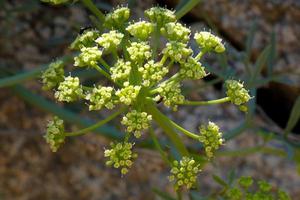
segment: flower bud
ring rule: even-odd
[[[186,44],[178,42],[170,41],[172,42],[167,43],[165,48],[163,49],[162,53],[170,58],[175,61],[181,63],[185,62],[186,58],[192,54],[192,50],[189,48],[188,48]]]
[[[186,43],[189,41],[190,29],[187,28],[182,25],[183,24],[171,22],[164,25],[160,30],[163,36],[164,35],[168,40],[172,41],[176,41],[184,43]]]
[[[226,90],[227,90],[226,93],[227,95],[230,99],[230,101],[239,107],[241,111],[247,111],[247,107],[244,104],[248,102],[251,98],[248,91],[244,88],[243,83],[238,82],[240,81],[232,80],[228,80],[225,82]]]
[[[56,116],[48,123],[47,127],[47,131],[44,137],[47,143],[49,144],[52,151],[52,152],[56,152],[59,148],[64,142],[65,138],[64,131],[64,121]]]
[[[170,22],[174,22],[176,21],[176,17],[174,11],[169,10],[164,8],[158,7],[154,7],[145,11],[145,15],[152,23],[156,23],[157,24],[159,28],[163,25]]]
[[[97,48],[99,47],[84,47],[82,48],[81,49],[81,53],[77,56],[74,59],[74,66],[83,67],[92,67],[96,66],[102,55],[102,51]]]
[[[126,131],[132,133],[134,133],[135,137],[138,138],[141,136],[141,131],[149,128],[151,120],[152,120],[152,116],[148,114],[145,112],[141,112],[134,110],[132,110],[132,111],[126,114],[126,116],[124,116],[121,122],[121,123],[127,127]]]
[[[65,77],[63,82],[60,83],[56,92],[55,93],[55,97],[58,101],[62,101],[71,102],[76,100],[83,96],[83,91],[79,81],[79,79],[78,77],[74,77],[68,76],[69,77]]]
[[[96,39],[96,43],[97,43],[101,46],[107,51],[109,51],[116,50],[121,42],[124,35],[124,34],[121,33],[117,31],[113,30],[107,33],[102,34],[99,38]]]
[[[206,76],[207,75],[205,71],[203,66],[202,66],[200,62],[199,62],[195,59],[193,57],[189,57],[187,60],[187,62],[181,64],[180,71],[179,69],[179,74],[182,79],[191,79],[195,80],[200,79]]]
[[[129,8],[125,7],[120,7],[109,13],[106,15],[104,25],[109,28],[117,29],[123,26],[128,20],[130,15],[130,11]]]
[[[151,49],[148,43],[146,42],[132,42],[128,48],[127,49],[128,52],[131,60],[135,62],[142,62],[149,59],[151,56]]]
[[[194,37],[194,38],[199,46],[204,50],[209,51],[214,51],[217,53],[221,53],[225,51],[225,48],[223,44],[222,45],[222,40],[218,37],[210,33],[211,32],[201,31],[203,32],[196,33]]]
[[[138,95],[141,88],[141,86],[137,86],[129,85],[129,83],[127,82],[124,83],[124,88],[120,89],[116,91],[116,95],[119,99],[120,102],[125,104],[126,105],[131,105],[136,99]]]
[[[131,70],[131,63],[130,61],[126,61],[126,62],[122,59],[118,59],[114,66],[110,68],[111,74],[111,76],[112,80],[117,81],[123,81],[128,80]]]
[[[113,109],[114,107],[114,102],[112,99],[113,91],[114,91],[112,87],[105,87],[100,86],[93,88],[92,92],[91,92],[86,95],[86,100],[88,100],[90,101],[89,110],[100,110],[103,106],[109,109]]]
[[[100,33],[98,31],[94,30],[87,30],[85,31],[75,39],[75,41],[71,44],[70,48],[74,50],[79,50],[84,47],[91,47],[95,46],[95,39],[99,37]]]
[[[134,159],[137,158],[137,154],[132,152],[132,151],[133,143],[123,142],[121,143],[111,144],[111,149],[106,149],[103,156],[108,158],[108,160],[105,165],[112,166],[115,168],[121,168],[121,172],[122,174],[126,174],[131,166],[132,166],[133,162]]]
[[[160,96],[163,97],[163,101],[165,106],[170,107],[175,111],[177,110],[177,104],[179,104],[183,102],[184,101],[184,97],[181,93],[180,84],[178,83],[169,84],[171,83],[167,84],[163,84],[159,87],[158,91]]]
[[[142,75],[143,80],[142,83],[144,86],[148,87],[158,82],[163,79],[163,78],[168,72],[169,71],[167,67],[165,67],[160,63],[159,62],[155,63],[154,62],[152,59],[142,66],[143,67],[138,68],[138,70]]]
[[[136,38],[140,39],[141,40],[145,40],[149,39],[150,36],[153,31],[153,24],[145,21],[141,21],[139,22],[134,23],[130,25],[125,29],[130,33],[130,34]]]
[[[183,157],[181,161],[180,162],[176,161],[173,162],[173,165],[171,169],[171,175],[168,177],[170,181],[175,181],[174,186],[177,191],[180,187],[184,186],[188,189],[192,188],[193,186],[196,182],[198,173],[201,171],[200,164],[197,163],[193,158],[187,157]]]
[[[199,141],[202,142],[207,156],[209,159],[213,157],[214,152],[218,149],[219,149],[220,145],[222,145],[224,141],[222,138],[222,134],[223,133],[219,132],[219,128],[215,123],[211,122],[210,121],[206,127],[203,124],[200,128],[200,132],[201,134],[199,137]]]
[[[64,63],[61,61],[56,61],[52,63],[49,66],[41,76],[43,84],[44,84],[43,87],[44,90],[49,90],[55,88],[60,82],[64,80]]]

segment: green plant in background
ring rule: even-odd
[[[49,122],[46,135],[46,140],[50,145],[52,150],[56,151],[63,143],[67,137],[82,135],[94,130],[122,114],[121,124],[125,126],[125,141],[112,143],[111,147],[104,152],[108,160],[106,164],[115,168],[120,168],[122,174],[126,174],[138,155],[133,152],[133,145],[132,138],[139,138],[148,130],[156,146],[160,151],[164,160],[170,163],[172,169],[169,179],[175,182],[174,186],[177,191],[184,186],[189,189],[195,186],[197,174],[201,171],[201,163],[191,155],[183,143],[177,131],[203,144],[207,160],[212,159],[215,152],[224,142],[218,126],[212,122],[202,126],[199,133],[193,133],[185,129],[170,119],[158,109],[157,105],[161,102],[168,108],[177,111],[179,105],[209,105],[227,102],[231,102],[239,106],[241,110],[246,111],[246,104],[250,99],[249,94],[238,81],[230,80],[226,82],[227,89],[227,97],[220,99],[208,101],[187,101],[181,90],[182,81],[200,79],[206,76],[205,67],[199,62],[203,55],[209,52],[221,53],[226,50],[220,38],[208,32],[201,32],[195,33],[194,38],[201,50],[196,53],[188,46],[191,36],[191,31],[177,20],[174,12],[165,8],[155,7],[145,10],[145,17],[150,21],[130,21],[130,10],[126,7],[119,7],[103,17],[98,11],[93,11],[98,13],[99,20],[103,22],[102,30],[91,29],[84,32],[72,43],[71,48],[80,51],[74,59],[74,66],[94,69],[109,80],[110,85],[101,85],[96,82],[93,86],[81,84],[79,77],[72,75],[61,77],[62,71],[60,63],[55,63],[49,66],[42,76],[45,90],[56,88],[55,97],[58,101],[71,102],[84,100],[88,103],[89,110],[116,109],[114,113],[105,119],[84,129],[73,132],[66,132],[63,125],[63,121],[57,117]],[[174,161],[163,151],[152,128],[153,120],[161,127],[179,152],[182,158]],[[159,43],[161,36],[167,40],[164,48],[159,53]],[[91,1],[81,1],[91,8]],[[178,69],[174,74],[172,68]]]
[[[281,189],[277,189],[272,187],[272,185],[267,182],[263,180],[258,181],[254,181],[252,177],[248,176],[243,176],[239,178],[238,179],[238,180],[230,184],[227,183],[223,181],[221,181],[221,186],[222,184],[223,188],[217,196],[222,197],[227,200],[244,200],[242,199],[249,200],[289,200],[291,199],[287,193]],[[218,182],[220,183],[220,177]]]

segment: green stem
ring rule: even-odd
[[[197,140],[199,139],[199,135],[198,135],[187,130],[177,124],[171,120],[170,121],[174,128],[178,129],[179,130],[187,136]]]
[[[227,102],[231,101],[230,100],[230,98],[229,97],[225,97],[223,98],[214,100],[204,101],[185,101],[181,103],[178,104],[183,105],[190,105],[194,106],[205,105],[210,105],[219,104]]]
[[[75,132],[65,133],[64,135],[68,137],[71,136],[76,136],[83,135],[98,128],[103,125],[110,121],[122,113],[125,112],[126,108],[125,106],[124,108],[122,108],[105,119],[100,121],[97,123],[93,125],[88,127]]]
[[[152,55],[154,56],[152,56],[154,60],[157,58],[157,52],[160,41],[159,40],[160,35],[159,32],[158,26],[159,25],[155,24],[153,35],[153,44],[154,42],[153,47]]]
[[[18,74],[0,79],[0,88],[5,87],[16,85],[16,84],[24,82],[24,81],[32,79],[37,77],[40,76],[43,71],[46,70],[51,63],[43,65],[41,65],[41,66],[34,69],[34,70],[23,72],[18,73]],[[68,56],[64,56],[56,60],[60,60],[64,62],[65,63],[69,62],[73,59],[74,55],[66,55]]]
[[[106,62],[106,61],[101,58],[99,59],[101,60],[99,60],[101,64],[105,67],[105,69],[109,71],[110,67]]]
[[[168,118],[166,119],[162,113],[153,105],[153,103],[148,102],[147,107],[147,112],[153,116],[153,118],[157,123],[165,132],[175,146],[182,156],[188,156],[189,154],[189,153],[185,146],[182,142],[182,140],[174,130],[172,127],[172,125],[168,119]]]
[[[155,147],[159,152],[163,160],[167,163],[171,165],[171,163],[168,159],[167,155],[166,154],[160,145],[160,144],[154,132],[152,127],[150,127],[149,130],[149,132]]]
[[[195,58],[198,62],[207,51],[205,50],[201,50],[197,55]]]
[[[103,23],[105,20],[105,16],[96,6],[91,0],[81,0],[81,1],[85,7],[89,9],[98,19],[99,21]]]
[[[94,67],[94,68],[108,79],[113,83],[120,87],[122,87],[120,83],[116,82],[114,82],[111,78],[110,74],[109,74],[100,67],[97,65],[96,65],[92,67]]]

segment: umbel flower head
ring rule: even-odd
[[[196,33],[194,37],[197,43],[203,50],[208,51],[214,51],[217,53],[221,53],[225,51],[225,48],[223,44],[222,45],[222,40],[218,37],[214,35],[209,32],[205,31],[201,31],[203,32]]]
[[[199,138],[200,142],[202,142],[203,143],[206,154],[209,159],[213,157],[214,153],[218,148],[219,150],[220,145],[222,145],[224,141],[222,138],[222,134],[223,133],[219,132],[219,128],[215,123],[211,122],[209,122],[207,126],[202,125],[200,129],[201,136],[200,134]]]
[[[58,101],[62,101],[71,102],[76,100],[83,96],[83,90],[80,84],[79,78],[78,77],[74,77],[68,76],[69,77],[65,77],[63,82],[60,83],[56,92],[55,93],[55,99],[56,97]]]
[[[171,181],[175,181],[175,182],[174,186],[177,191],[180,187],[184,186],[188,189],[192,188],[196,182],[198,173],[201,171],[200,164],[199,164],[192,158],[188,157],[184,157],[179,162],[174,160],[173,165],[171,170],[171,174],[173,174],[169,176],[169,180]]]
[[[95,42],[95,39],[99,37],[100,34],[99,31],[95,30],[85,30],[81,35],[77,36],[77,37],[74,42],[70,45],[70,48],[74,50],[79,50],[84,47],[86,48],[89,47],[93,47]]]
[[[128,142],[125,142],[121,143],[115,143],[117,144],[112,143],[110,149],[105,150],[104,155],[104,156],[108,158],[108,160],[105,165],[112,166],[115,168],[120,168],[122,174],[126,174],[127,173],[129,168],[132,166],[133,162],[134,159],[137,158],[137,154],[132,152],[132,150],[133,144]]]
[[[64,121],[59,118],[55,116],[48,124],[47,127],[47,131],[45,136],[44,134],[44,138],[45,138],[47,143],[49,144],[52,151],[55,152],[59,149],[59,147],[63,144],[65,139],[64,130]]]
[[[228,80],[225,82],[226,90],[227,90],[226,93],[228,97],[229,97],[231,102],[238,106],[239,106],[240,110],[245,111],[247,111],[247,107],[244,104],[248,102],[251,98],[248,91],[244,88],[243,84],[238,81],[234,80]]]
[[[44,85],[43,84],[43,89],[48,90],[55,88],[60,82],[64,80],[64,63],[61,61],[56,61],[52,63],[51,63],[42,75],[42,81]]]
[[[137,154],[132,153],[133,144],[128,141],[134,136],[138,138],[152,126],[152,120],[156,122],[169,134],[177,134],[169,130],[173,128],[180,131],[186,135],[203,143],[208,158],[212,157],[214,152],[223,142],[219,128],[213,123],[201,127],[201,135],[192,133],[186,130],[161,113],[157,106],[162,101],[163,105],[175,111],[177,110],[179,105],[203,105],[203,102],[188,102],[182,92],[181,87],[185,80],[197,80],[206,76],[205,67],[201,64],[200,60],[204,53],[211,51],[222,53],[225,49],[221,39],[208,32],[200,32],[191,37],[191,32],[189,28],[177,21],[174,11],[158,7],[151,8],[145,11],[146,20],[130,21],[130,10],[126,7],[118,7],[104,17],[99,18],[105,18],[103,25],[99,31],[89,30],[78,36],[71,46],[72,49],[77,50],[79,54],[74,59],[74,66],[86,68],[99,74],[101,80],[107,77],[107,82],[95,80],[94,84],[89,81],[80,83],[79,77],[63,76],[63,71],[59,65],[52,66],[44,73],[43,81],[47,88],[56,88],[55,96],[58,101],[71,102],[79,100],[85,100],[89,110],[114,109],[118,110],[106,118],[84,129],[70,133],[60,134],[64,132],[59,120],[55,120],[49,127],[48,138],[51,148],[59,146],[65,137],[81,135],[92,131],[122,114],[121,124],[125,127],[126,134],[124,142],[112,144],[111,148],[105,151],[105,155],[108,159],[107,164],[116,168],[120,168],[122,174],[126,174]],[[170,179],[175,179],[175,189],[184,185],[188,188],[192,187],[200,170],[200,165],[193,159],[189,157],[183,157],[181,161],[173,163]],[[227,94],[232,102],[239,105],[243,105],[249,99],[240,85],[231,83]],[[194,54],[193,50],[190,46],[193,37],[201,50],[198,54]],[[160,48],[157,43],[161,41],[162,36],[167,41],[164,47]],[[185,147],[182,143],[181,154],[186,156]],[[223,101],[228,101],[228,98],[223,98]],[[212,102],[222,102],[215,100]],[[59,136],[60,140],[55,140]]]
[[[148,114],[145,112],[141,112],[134,110],[132,110],[132,111],[126,114],[126,116],[124,116],[121,122],[121,123],[127,127],[126,130],[130,133],[134,133],[135,137],[139,138],[141,135],[141,131],[144,130],[148,129],[150,125],[150,121],[152,120],[152,116]]]
[[[86,100],[90,101],[89,110],[99,110],[103,108],[101,107],[105,107],[109,109],[113,109],[114,107],[114,102],[112,98],[114,91],[115,90],[111,87],[107,87],[100,86],[93,88],[93,90],[85,96]]]

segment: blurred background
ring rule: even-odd
[[[108,145],[111,138],[118,138],[123,130],[118,123],[106,126],[92,134],[69,139],[57,153],[52,153],[43,138],[47,122],[54,114],[72,122],[68,128],[75,129],[79,126],[85,126],[94,120],[105,116],[106,112],[89,114],[81,105],[59,105],[53,98],[53,92],[42,91],[39,75],[51,61],[58,57],[72,54],[68,47],[78,34],[81,28],[91,25],[89,12],[79,3],[69,5],[53,6],[34,0],[0,0],[0,165],[0,199],[100,199],[109,200],[120,199],[145,200],[160,199],[159,190],[173,194],[172,186],[168,181],[169,167],[162,161],[158,152],[152,149],[151,145],[143,144],[137,146],[139,157],[128,175],[121,177],[119,171],[106,167],[103,155],[104,147]],[[226,78],[236,78],[243,81],[254,97],[250,104],[250,109],[247,117],[234,106],[228,104],[193,108],[189,107],[180,107],[178,112],[174,113],[164,110],[173,119],[180,122],[187,129],[198,133],[198,126],[209,119],[217,123],[225,134],[227,142],[212,163],[206,165],[200,176],[200,193],[206,195],[220,187],[213,179],[212,175],[217,175],[225,179],[229,176],[252,176],[256,179],[265,179],[275,187],[280,187],[289,192],[293,199],[299,199],[300,193],[300,121],[300,2],[296,0],[219,0],[213,1],[203,0],[180,20],[194,31],[210,30],[224,39],[228,51],[223,55],[206,55],[203,62],[211,74],[203,80],[185,83],[183,92],[192,100],[209,100],[224,96],[223,83]],[[103,12],[108,12],[116,5],[125,4],[132,8],[134,18],[143,17],[143,11],[155,5],[159,5],[178,10],[189,1],[161,0],[131,0],[127,1],[117,0],[93,0]],[[202,151],[191,141],[186,139],[186,144],[197,152]],[[156,133],[161,134],[161,130],[157,128]],[[92,75],[84,74],[88,78]]]

